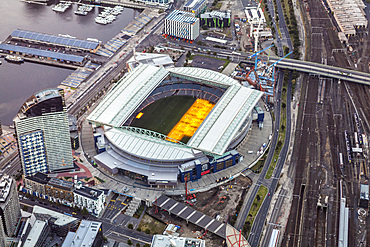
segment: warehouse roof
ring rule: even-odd
[[[33,48],[26,47],[7,44],[0,44],[0,50],[4,50],[23,53],[38,56],[45,57],[49,57],[55,59],[63,60],[66,61],[77,62],[82,63],[86,57],[69,54],[56,52],[49,51]]]
[[[29,31],[17,29],[18,30],[13,31],[11,35],[13,37],[31,40],[43,42],[56,44],[64,46],[75,47],[86,49],[95,49],[99,46],[98,42],[83,40],[78,39],[69,37],[52,35]]]

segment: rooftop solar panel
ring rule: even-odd
[[[0,49],[16,52],[19,52],[38,56],[47,57],[68,61],[75,62],[83,62],[84,58],[85,57],[80,56],[62,53],[48,51],[31,48],[20,46],[5,44],[0,44]]]
[[[73,38],[61,37],[54,35],[52,35],[40,33],[29,31],[21,30],[17,30],[13,31],[11,35],[14,37],[24,38],[29,39],[47,42],[64,45],[82,48],[89,49],[95,49],[97,48],[99,44],[98,42],[88,41]]]

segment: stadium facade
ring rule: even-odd
[[[155,186],[174,186],[180,181],[195,181],[205,174],[217,172],[239,163],[242,158],[234,148],[243,140],[250,128],[253,110],[262,96],[261,92],[241,86],[237,81],[220,73],[200,68],[185,67],[165,69],[147,65],[140,65],[124,76],[87,118],[91,122],[98,126],[104,140],[98,143],[105,146],[101,153],[94,157],[95,162],[113,174],[119,173]],[[160,133],[131,126],[132,120],[145,108],[158,100],[175,96],[190,96],[197,99],[204,99],[215,105],[186,144]]]

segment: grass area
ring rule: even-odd
[[[162,234],[165,229],[166,225],[164,223],[160,222],[152,217],[146,214],[145,213],[137,229],[138,231],[139,229],[143,232],[147,232],[147,229],[149,229],[150,233],[153,234]]]
[[[285,137],[286,133],[285,131],[286,125],[286,109],[287,89],[287,79],[286,81],[284,77],[284,82],[282,90],[281,107],[280,124],[279,131],[278,140],[275,151],[273,156],[272,161],[266,174],[265,179],[270,179],[276,166],[280,152],[282,148],[285,141]]]
[[[131,124],[131,126],[147,129],[167,135],[171,130],[179,121],[182,117],[195,101],[196,99],[189,96],[174,96],[161,99],[153,103],[147,107],[143,109],[142,113],[144,113],[140,119],[134,118]]]
[[[243,227],[242,232],[246,239],[247,238],[248,238],[249,233],[252,226],[255,218],[268,192],[268,190],[265,186],[261,185],[259,188],[259,189],[256,196],[253,201],[252,205],[250,209],[245,223]]]

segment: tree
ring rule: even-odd
[[[140,247],[140,243],[138,243],[137,242],[136,247]]]
[[[88,210],[84,207],[83,206],[82,213],[83,215],[87,215],[88,214]]]
[[[128,227],[129,229],[133,229],[133,224],[130,223],[129,225],[128,223]]]
[[[139,226],[136,230],[140,232],[141,232],[141,228]]]
[[[145,232],[146,234],[150,234],[150,229],[147,228],[146,230],[145,228]]]
[[[186,55],[187,58],[189,59],[191,56],[191,52],[189,50]]]
[[[286,108],[286,104],[283,102],[282,104],[282,108],[285,109]]]
[[[150,245],[148,244],[146,244],[142,247],[150,247]]]
[[[260,202],[261,197],[260,199],[260,195],[257,194],[256,198],[258,202],[259,200]]]
[[[131,246],[132,244],[133,246],[133,243],[131,239],[128,239],[127,244]]]

